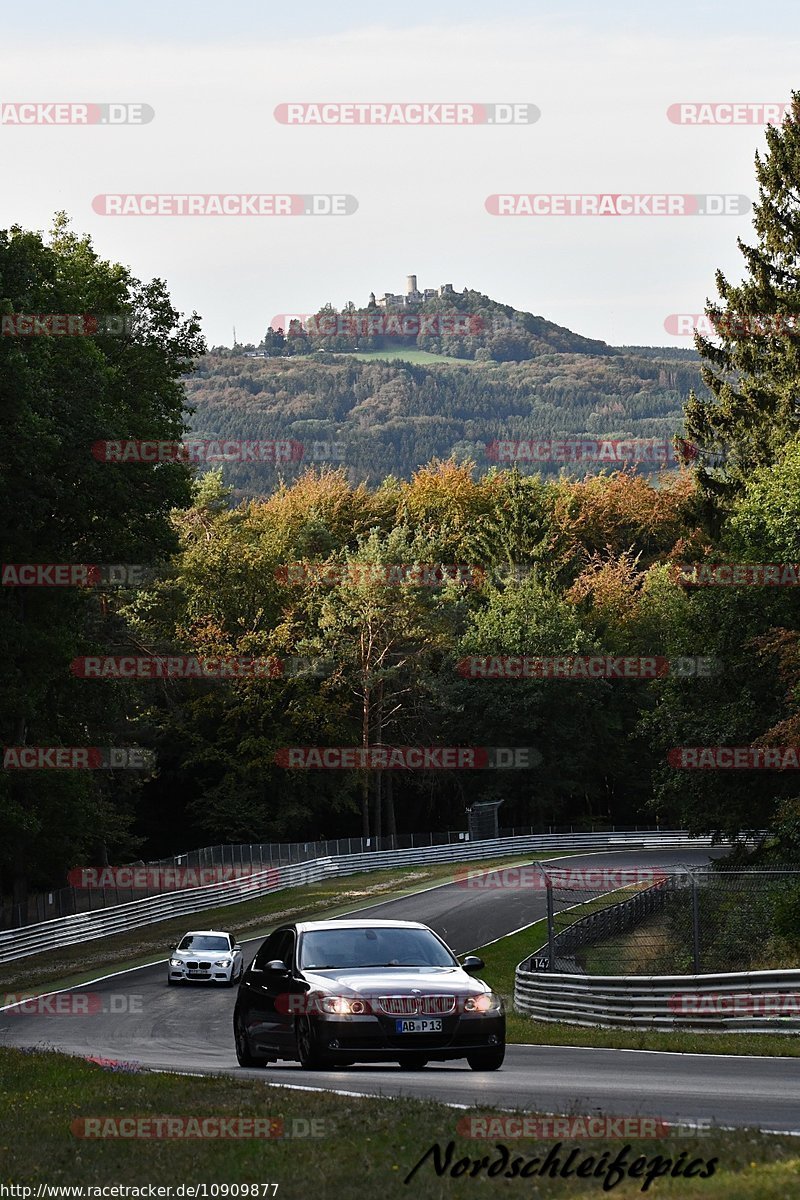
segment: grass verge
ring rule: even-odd
[[[589,974],[663,974],[669,971],[667,964],[675,962],[675,953],[680,949],[669,925],[667,914],[662,912],[655,915],[628,932],[584,948],[585,968]]]
[[[670,1160],[670,1170],[701,1160],[695,1171],[709,1170],[709,1160],[715,1160],[711,1178],[659,1178],[649,1193],[687,1200],[785,1200],[800,1187],[800,1150],[795,1139],[744,1131],[708,1131],[702,1136],[626,1142],[619,1138],[596,1141],[475,1140],[464,1137],[458,1127],[468,1113],[417,1099],[368,1098],[270,1088],[259,1079],[111,1073],[74,1057],[0,1049],[0,1076],[8,1103],[0,1132],[0,1181],[35,1188],[40,1184],[86,1186],[112,1183],[143,1188],[152,1185],[194,1186],[228,1185],[214,1195],[231,1196],[230,1185],[278,1183],[277,1192],[261,1188],[256,1194],[284,1199],[416,1196],[426,1200],[470,1193],[497,1195],[512,1181],[486,1177],[487,1166],[500,1159],[500,1144],[525,1162],[553,1150],[561,1164],[574,1149],[573,1169],[589,1155],[598,1167],[605,1151],[609,1162],[625,1147],[629,1164],[638,1158]],[[323,1136],[264,1140],[221,1138],[163,1139],[79,1137],[80,1120],[152,1116],[254,1118],[281,1120],[284,1130],[306,1132],[310,1127]],[[516,1194],[587,1200],[604,1195],[601,1179],[576,1178],[531,1178],[517,1181]],[[444,1155],[453,1141],[452,1165],[462,1158],[487,1163],[465,1186],[472,1166],[461,1167],[461,1178],[437,1174],[430,1156],[406,1185],[407,1176],[436,1142]],[[623,1200],[642,1195],[644,1178],[623,1180],[612,1192]],[[493,1111],[483,1106],[472,1113]]]

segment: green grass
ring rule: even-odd
[[[117,971],[161,961],[180,936],[199,921],[203,928],[220,928],[233,931],[241,939],[262,937],[283,920],[333,917],[347,911],[416,892],[453,879],[455,864],[448,863],[404,867],[339,877],[274,893],[252,900],[152,924],[118,934],[0,964],[0,993],[73,987],[113,969]],[[492,859],[469,864],[476,868],[530,863],[531,855],[520,857]],[[537,855],[539,859],[557,856],[553,853]]]
[[[669,973],[669,963],[674,961],[674,951],[679,948],[668,922],[668,915],[662,911],[628,932],[589,946],[584,949],[585,967],[588,974],[622,974],[640,975]]]
[[[0,1133],[0,1182],[34,1187],[40,1183],[80,1186],[108,1184],[170,1186],[210,1184],[278,1183],[278,1200],[413,1197],[428,1200],[467,1195],[520,1195],[585,1200],[604,1196],[600,1180],[542,1178],[504,1183],[483,1173],[475,1179],[437,1177],[428,1159],[407,1185],[404,1180],[433,1144],[455,1143],[452,1161],[497,1156],[497,1141],[465,1139],[456,1128],[466,1113],[420,1099],[368,1098],[270,1088],[262,1079],[111,1073],[74,1057],[0,1049],[0,1076],[6,1106]],[[685,1151],[684,1165],[694,1158],[719,1160],[711,1179],[660,1179],[648,1195],[668,1195],[679,1200],[782,1200],[796,1194],[800,1183],[800,1149],[792,1138],[712,1130],[702,1136],[628,1142],[628,1158],[661,1156],[674,1161]],[[304,1140],[207,1139],[177,1140],[79,1138],[72,1123],[90,1117],[238,1117],[280,1120],[285,1128],[308,1129],[311,1121],[323,1136]],[[621,1139],[562,1143],[562,1160],[574,1148],[582,1156],[608,1151],[611,1159],[625,1144]],[[545,1156],[554,1142],[509,1139],[504,1143],[515,1157]],[[642,1180],[627,1180],[612,1190],[622,1200],[642,1195]],[[470,1111],[483,1114],[492,1110],[482,1105]]]
[[[796,1035],[719,1033],[695,1032],[683,1030],[672,1032],[611,1029],[600,1029],[557,1022],[536,1021],[522,1013],[512,1011],[515,969],[518,964],[547,941],[546,921],[541,920],[527,929],[475,950],[485,961],[486,969],[480,973],[494,990],[506,997],[507,1017],[507,1039],[508,1043],[618,1048],[730,1055],[759,1055],[789,1057],[800,1056],[800,1039]],[[589,910],[584,908],[575,911],[575,918]]]
[[[690,910],[686,898],[680,897],[677,902],[685,904],[683,913],[674,909],[654,914],[631,930],[584,948],[581,960],[588,974],[653,975],[684,972],[692,969],[688,964],[691,958]],[[796,969],[798,964],[798,939],[776,935],[769,918],[764,920],[761,938],[753,938],[748,928],[741,928],[742,918],[738,912],[732,925],[723,922],[710,947],[702,954],[701,971],[706,972],[745,970],[755,971]],[[678,914],[685,919],[682,933],[674,920]]]

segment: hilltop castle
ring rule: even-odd
[[[406,294],[402,295],[386,293],[380,298],[376,300],[374,292],[370,293],[369,303],[383,309],[393,309],[404,308],[411,304],[417,304],[432,299],[454,294],[453,285],[449,283],[443,284],[437,289],[429,288],[419,291],[417,287],[417,275],[408,275],[407,279]]]

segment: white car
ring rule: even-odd
[[[208,930],[187,932],[173,950],[168,961],[167,981],[169,985],[196,980],[221,983],[231,987],[241,979],[243,972],[243,958],[241,949],[232,934],[220,931]]]

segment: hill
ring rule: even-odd
[[[551,352],[599,355],[610,355],[616,352],[603,341],[584,337],[539,316],[502,304],[477,291],[465,288],[461,293],[451,291],[425,299],[394,296],[395,303],[383,308],[375,301],[360,309],[350,303],[341,312],[327,304],[305,319],[275,318],[260,347],[269,357],[303,355],[321,350],[336,353],[404,348],[420,350],[457,359],[518,362]]]
[[[361,360],[344,353],[254,359],[225,350],[207,355],[186,383],[187,399],[196,408],[190,424],[193,436],[203,439],[294,440],[296,460],[278,465],[267,461],[226,463],[224,474],[240,496],[270,492],[280,475],[290,479],[311,462],[343,463],[352,477],[374,483],[391,474],[406,478],[432,458],[472,458],[483,472],[495,464],[491,444],[502,441],[551,443],[567,439],[655,439],[668,444],[681,427],[683,402],[690,388],[701,387],[697,359],[665,348],[605,349],[600,353],[549,351],[520,362],[475,361],[467,363]],[[571,462],[550,445],[551,458],[534,460],[524,454],[517,462],[523,471],[586,473],[586,461]],[[657,470],[658,459],[640,463],[642,470]]]

